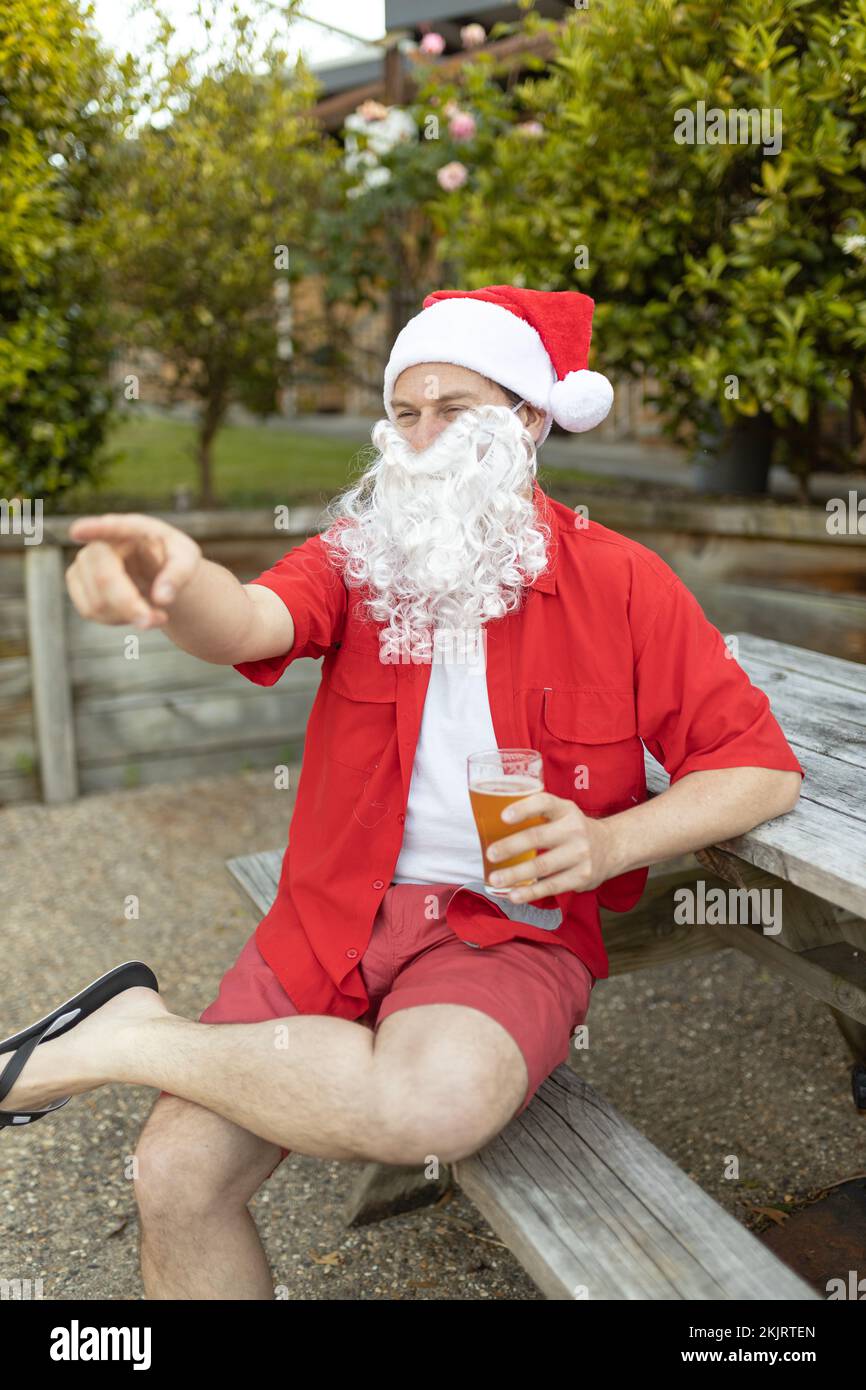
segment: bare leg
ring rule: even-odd
[[[192,1102],[173,1096],[159,1099],[138,1143],[136,1189],[142,1224],[142,1273],[148,1298],[273,1299],[275,1291],[266,1257],[246,1204],[279,1158],[279,1148]],[[376,1156],[390,1162],[418,1162],[423,1154],[438,1153],[445,1161],[477,1150],[507,1124],[524,1098],[528,1080],[527,1065],[515,1040],[496,1022],[475,1009],[435,1004],[400,1011],[385,1020],[376,1036],[375,1060],[391,1100],[390,1113],[399,1116],[389,1144]]]
[[[136,1194],[143,1217],[142,1264],[150,1297],[227,1297],[223,1269],[231,1270],[235,1297],[272,1298],[274,1286],[246,1203],[276,1162],[279,1146],[316,1156],[414,1164],[433,1152],[446,1162],[475,1152],[512,1117],[527,1084],[526,1064],[515,1041],[500,1024],[474,1008],[448,1004],[419,1006],[394,1013],[374,1036],[366,1025],[315,1015],[251,1024],[201,1024],[170,1015],[156,991],[127,990],[67,1033],[36,1048],[2,1109],[38,1109],[57,1097],[85,1092],[113,1082],[150,1085],[174,1092],[158,1102],[140,1143]],[[155,1124],[157,1113],[175,1118],[161,1132]]]
[[[274,1280],[253,1218],[246,1205],[280,1157],[277,1146],[192,1103],[172,1096],[158,1099],[140,1137],[136,1151],[137,1169],[135,1192],[140,1214],[140,1257],[143,1283],[147,1299],[274,1299]]]
[[[369,1159],[376,1156],[378,1131],[373,1059],[374,1035],[362,1024],[327,1016],[303,1015],[251,1024],[201,1024],[170,1014],[158,993],[141,987],[125,991],[64,1035],[37,1047],[0,1110],[39,1109],[55,1099],[118,1082],[158,1087],[213,1111],[261,1138],[303,1154],[334,1159]]]

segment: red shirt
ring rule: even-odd
[[[520,610],[487,624],[487,690],[498,747],[535,747],[543,756],[546,789],[594,817],[613,815],[647,799],[643,743],[669,773],[672,784],[695,770],[756,766],[803,772],[761,690],[752,684],[678,576],[649,548],[577,515],[534,483],[537,513],[551,528],[547,570],[528,587]],[[297,546],[255,580],[283,598],[295,623],[295,644],[283,655],[235,665],[253,683],[270,687],[298,657],[323,657],[321,681],[308,722],[302,768],[276,900],[257,928],[258,948],[302,1013],[320,1013],[355,1019],[367,1012],[369,1002],[359,968],[400,851],[413,762],[430,672],[429,664],[389,664],[379,660],[378,628],[359,608],[360,589],[348,589],[317,534]],[[565,943],[599,979],[609,975],[598,907],[630,910],[644,891],[648,870],[640,867],[590,890],[534,899],[535,907],[561,909],[563,923],[554,931],[492,915],[482,934],[475,922],[466,938],[483,945],[515,937]]]

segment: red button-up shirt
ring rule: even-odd
[[[549,498],[535,481],[534,496],[538,515],[551,529],[547,569],[527,589],[521,609],[486,625],[487,691],[498,747],[533,747],[543,754],[545,788],[593,817],[613,815],[647,799],[643,744],[668,771],[672,782],[701,769],[759,766],[803,772],[761,690],[754,687],[688,589],[654,552]],[[320,685],[308,722],[302,768],[276,900],[257,928],[257,946],[300,1011],[358,1019],[370,1006],[359,967],[399,855],[413,765],[431,665],[380,661],[379,629],[360,610],[361,590],[348,588],[317,535],[302,542],[256,579],[283,599],[294,620],[295,644],[282,655],[235,665],[253,683],[270,687],[298,657],[323,657]],[[535,899],[535,907],[561,909],[562,924],[553,931],[492,913],[465,936],[481,947],[513,937],[566,944],[599,979],[609,975],[598,906],[624,911],[637,904],[649,871],[640,867],[590,890]]]

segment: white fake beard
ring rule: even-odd
[[[523,590],[547,567],[548,524],[538,521],[532,493],[536,462],[535,443],[517,416],[503,406],[486,406],[462,412],[423,453],[414,450],[397,427],[385,418],[371,432],[378,453],[357,484],[337,497],[325,511],[333,522],[325,536],[348,585],[368,587],[367,615],[380,626],[381,657],[385,660],[431,660],[435,643],[431,629],[457,630],[458,640],[520,606]]]

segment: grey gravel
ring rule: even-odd
[[[730,951],[599,982],[592,999],[589,1051],[577,1054],[579,1071],[711,1195],[743,1222],[761,1228],[757,1206],[794,1207],[821,1188],[864,1171],[863,1124],[850,1099],[848,1054],[827,1009],[736,952]],[[256,925],[223,868],[226,857],[285,845],[291,805],[262,770],[87,796],[66,806],[19,805],[0,811],[3,974],[0,983],[0,1036],[19,1030],[118,962],[137,957],[153,967],[170,1009],[193,1019],[215,997],[220,979]],[[40,1279],[47,1299],[142,1300],[136,1206],[125,1167],[158,1092],[114,1083],[81,1097],[28,1130],[0,1130],[0,1278]],[[251,1202],[276,1281],[293,1299],[540,1299],[539,1291],[468,1200],[459,1193],[432,1208],[347,1232],[341,1211],[358,1174],[358,1165],[291,1155]],[[130,893],[140,898],[139,920],[127,920],[123,904]],[[728,1155],[740,1157],[739,1181],[724,1177]]]

